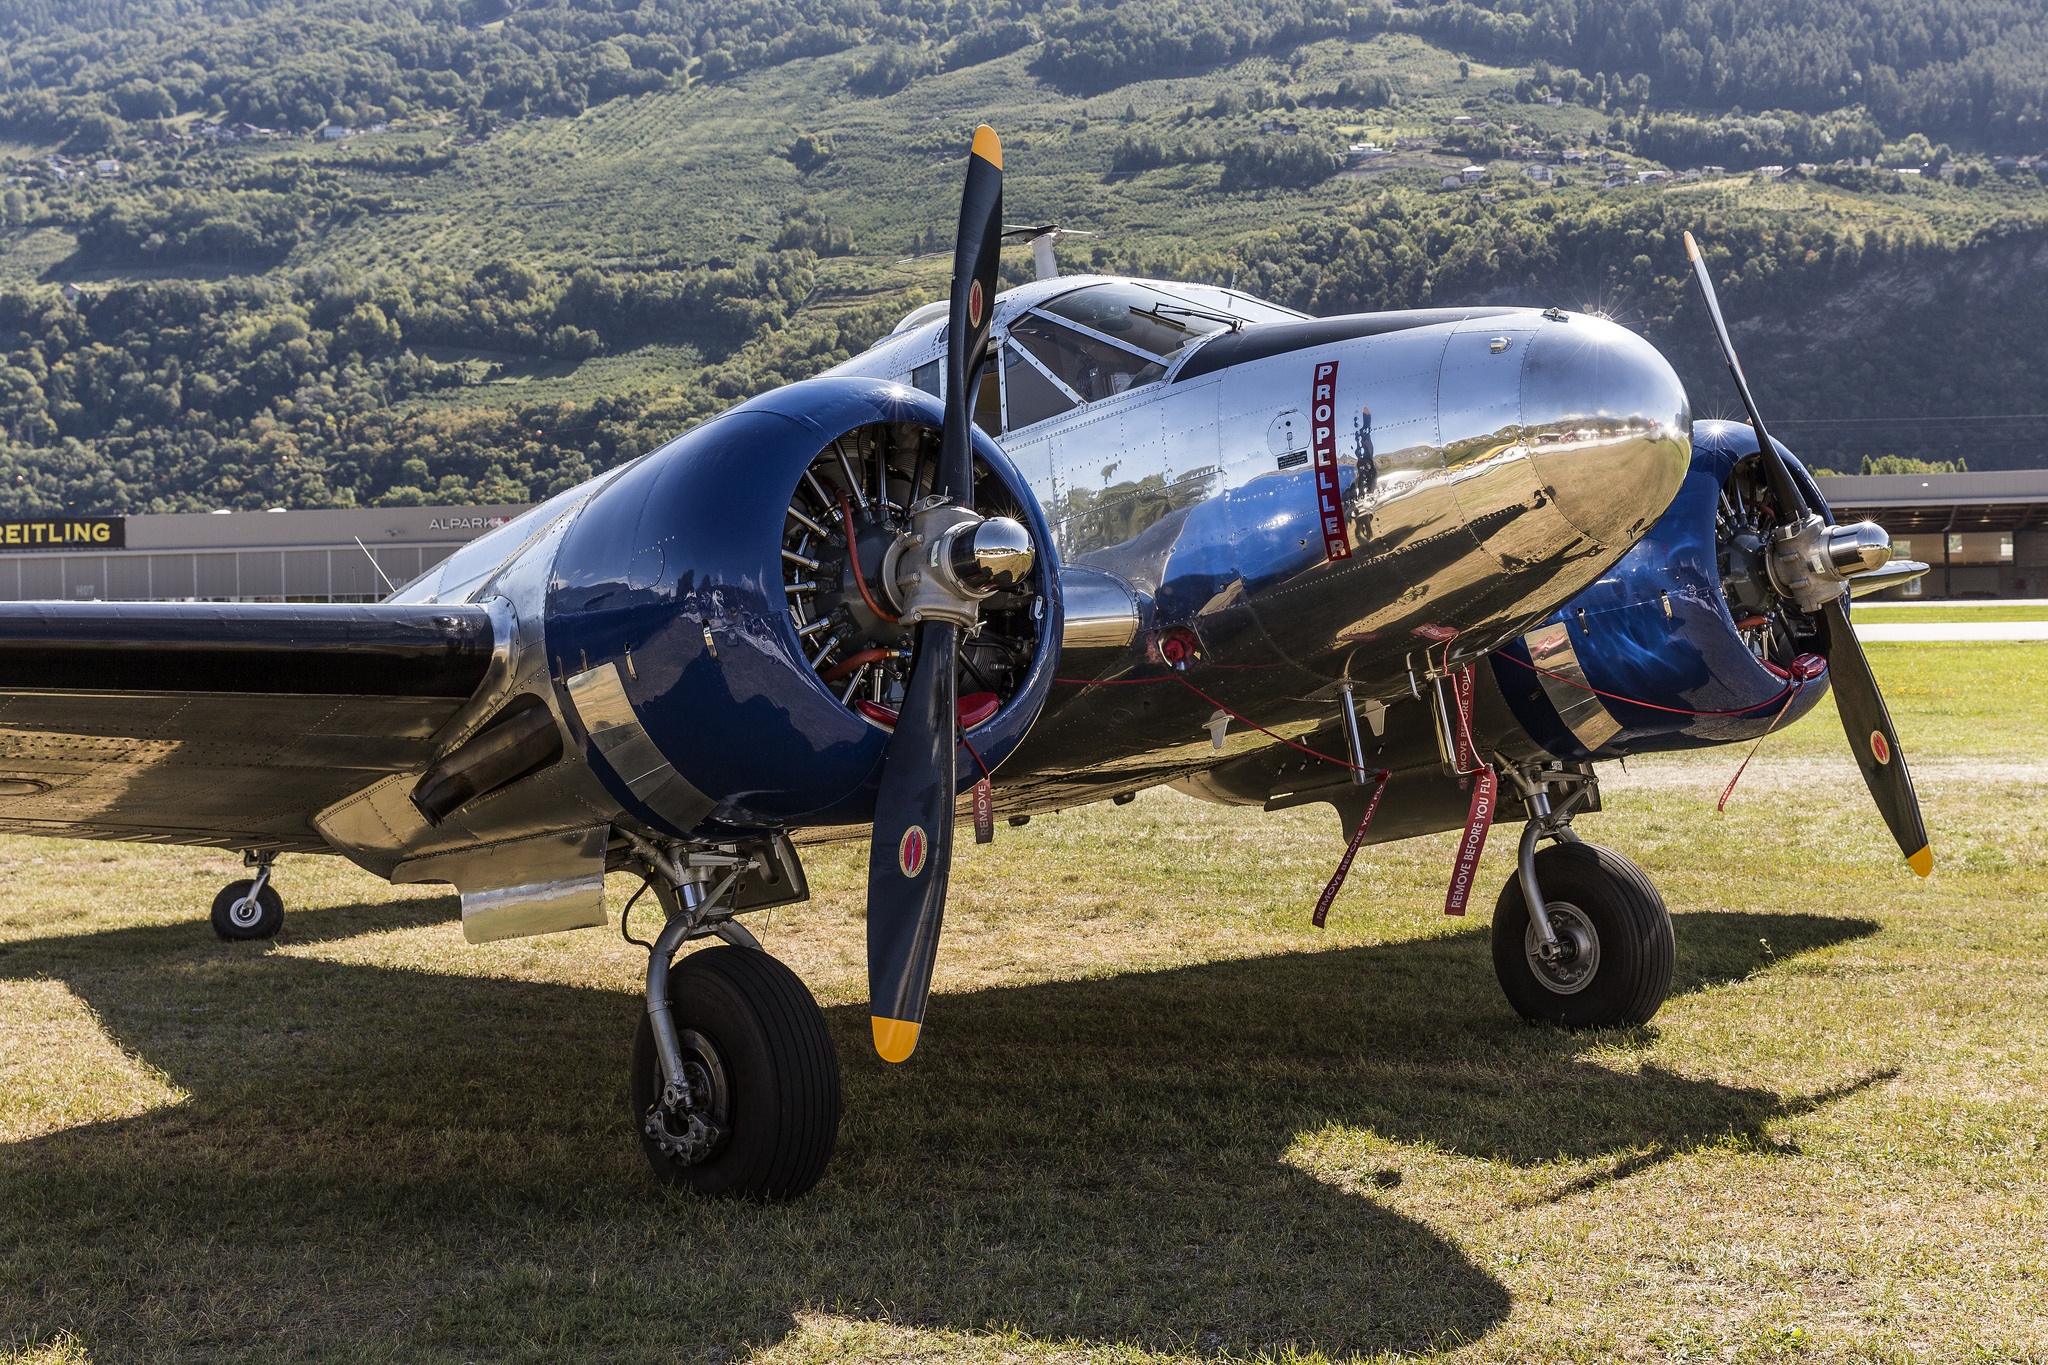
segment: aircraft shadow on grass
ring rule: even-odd
[[[641,1006],[626,993],[339,963],[214,942],[203,921],[12,945],[0,978],[57,978],[87,1001],[117,1041],[191,1094],[184,1104],[0,1147],[0,1341],[63,1327],[115,1354],[256,1347],[287,1318],[300,1349],[321,1355],[396,1344],[503,1355],[537,1339],[739,1351],[780,1339],[806,1311],[922,1327],[1014,1331],[1038,1339],[1238,1353],[1292,1347],[1340,1356],[1478,1339],[1507,1318],[1507,1289],[1451,1241],[1390,1207],[1401,1153],[1380,1144],[1340,1181],[1314,1179],[1284,1157],[1303,1135],[1348,1130],[1518,1166],[1575,1158],[1597,1168],[1554,1191],[1561,1198],[1697,1146],[1736,1139],[1772,1149],[1765,1126],[1844,1092],[1790,1097],[1648,1067],[1632,1072],[1584,1058],[1601,1040],[1521,1024],[1497,996],[1483,927],[1440,938],[941,996],[916,1060],[890,1069],[871,1056],[865,1007],[828,1011],[846,1067],[846,1118],[832,1171],[810,1197],[782,1209],[735,1208],[657,1192],[628,1131],[619,1050]],[[1736,980],[1775,961],[1876,931],[1867,920],[1709,913],[1678,917],[1681,990]],[[293,912],[287,942],[333,941],[450,918],[452,900]]]

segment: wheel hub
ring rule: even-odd
[[[1545,946],[1532,922],[1525,932],[1525,953],[1531,969],[1547,990],[1560,995],[1576,994],[1587,987],[1597,975],[1600,959],[1599,937],[1588,916],[1576,906],[1562,901],[1549,901],[1545,908],[1555,939],[1554,945]]]
[[[729,1091],[724,1065],[709,1040],[695,1030],[683,1030],[678,1039],[683,1052],[682,1075],[678,1084],[665,1084],[661,1098],[650,1107],[642,1122],[645,1134],[671,1161],[684,1166],[699,1165],[713,1157],[723,1146],[731,1131]]]
[[[250,929],[257,925],[262,916],[263,908],[258,898],[252,895],[239,898],[228,908],[227,916],[231,924],[240,929]]]

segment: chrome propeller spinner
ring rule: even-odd
[[[1829,523],[1810,511],[1791,524],[1779,528],[1771,538],[1766,562],[1773,585],[1803,612],[1814,613],[1851,590],[1856,578],[1884,569],[1893,559],[1889,534],[1874,522],[1862,521],[1845,525]]]

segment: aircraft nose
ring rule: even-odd
[[[1618,551],[1634,543],[1662,515],[1679,490],[1690,463],[1690,410],[1684,388],[1670,365],[1649,342],[1610,321],[1569,313],[1541,328],[1532,339],[1522,376],[1523,439],[1560,516],[1603,548]]]

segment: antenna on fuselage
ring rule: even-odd
[[[360,536],[352,537],[369,559],[374,569],[383,581],[387,589],[387,594],[397,590],[375,557],[374,553],[368,550]]]

